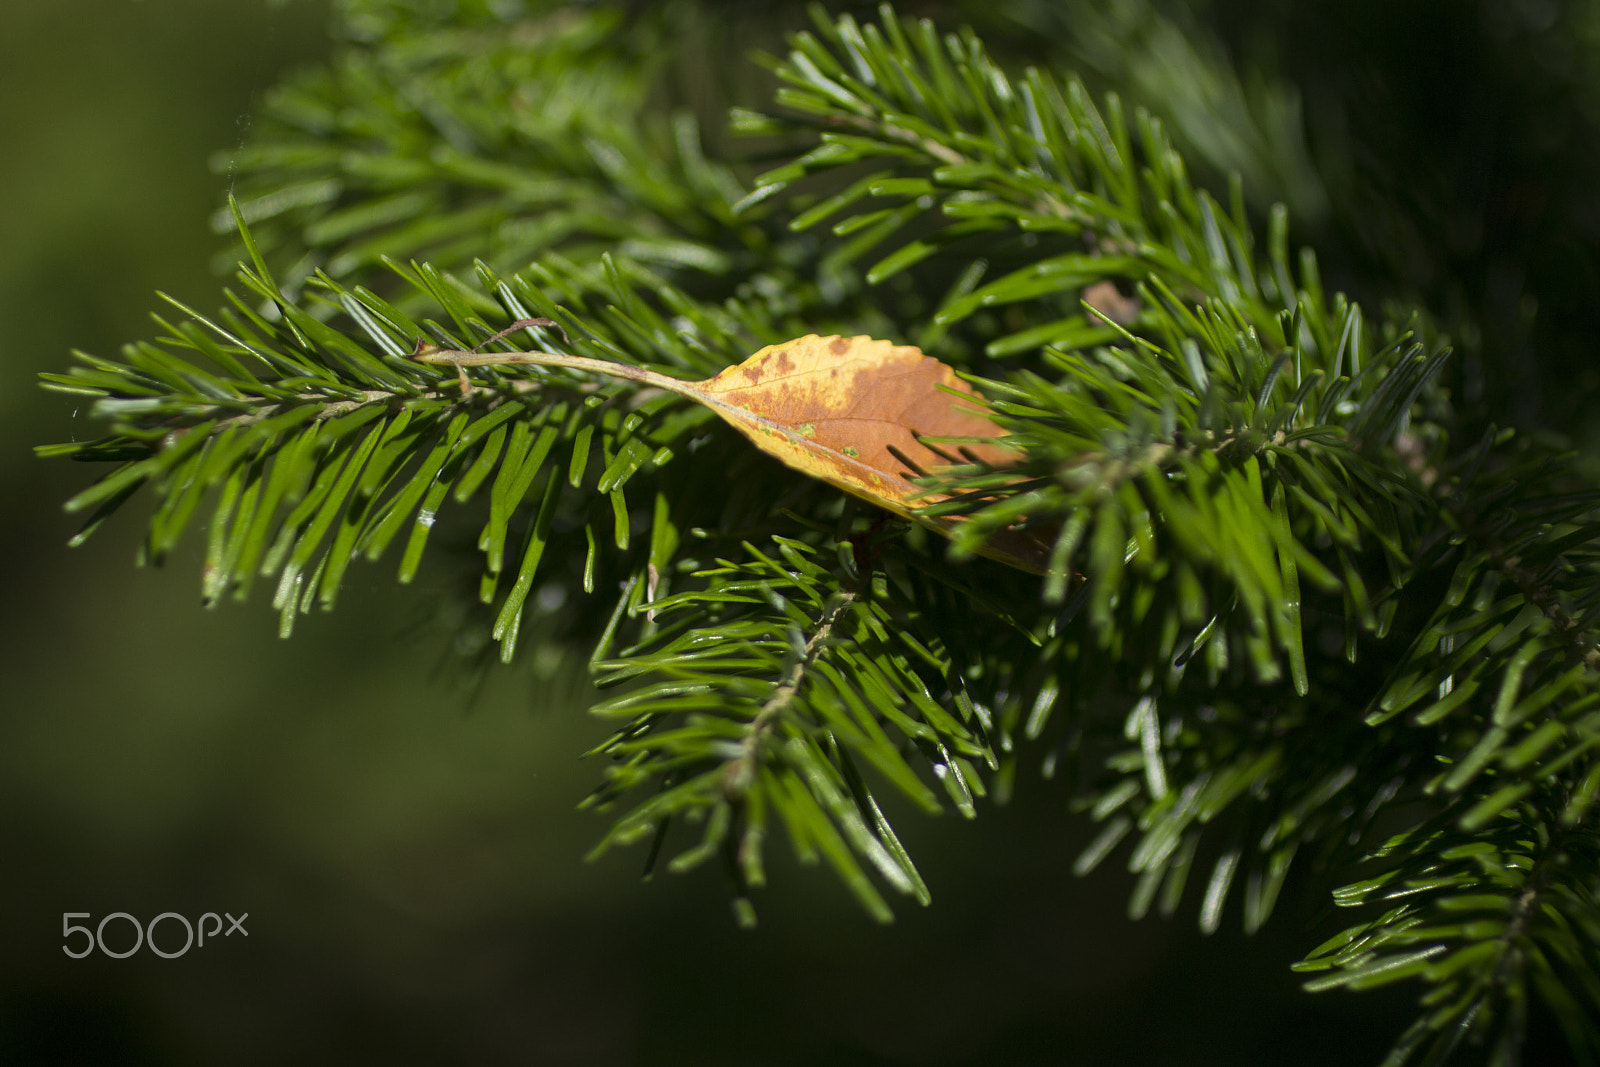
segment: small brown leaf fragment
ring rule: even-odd
[[[1113,280],[1103,280],[1087,286],[1082,293],[1082,300],[1110,321],[1124,325],[1134,322],[1138,317],[1142,309],[1141,301],[1137,297],[1124,295]]]

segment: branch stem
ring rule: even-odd
[[[856,600],[857,593],[851,589],[839,593],[818,619],[814,630],[800,654],[790,666],[776,688],[749,724],[742,742],[740,755],[729,762],[722,774],[722,791],[731,799],[743,796],[754,780],[763,742],[770,736],[782,716],[793,704],[807,672],[817,659],[846,609]]]

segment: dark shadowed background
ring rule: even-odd
[[[225,242],[206,223],[228,186],[208,160],[247,136],[253,104],[282,72],[326,53],[326,5],[235,0],[6,0],[0,7],[0,763],[0,1061],[22,1063],[277,1063],[323,1059],[611,1064],[1110,1064],[1373,1063],[1410,1018],[1412,991],[1307,997],[1287,966],[1334,928],[1318,897],[1291,886],[1271,928],[1247,942],[1232,919],[1213,939],[1194,934],[1194,902],[1173,922],[1125,920],[1129,880],[1115,869],[1077,880],[1069,866],[1090,835],[1054,785],[1024,775],[1015,803],[969,822],[902,815],[899,825],[935,895],[931,909],[903,905],[893,927],[872,925],[831,875],[778,861],[755,932],[736,930],[714,870],[640,883],[640,851],[582,862],[605,823],[574,808],[600,771],[575,756],[605,732],[583,714],[584,680],[553,688],[514,668],[494,671],[474,700],[434,615],[445,578],[425,566],[416,586],[397,588],[390,563],[356,567],[337,615],[311,617],[285,642],[265,601],[202,610],[195,542],[158,572],[133,567],[141,509],[119,516],[80,550],[65,547],[76,523],[59,506],[95,472],[30,456],[33,444],[98,434],[72,399],[38,392],[34,374],[64,367],[70,347],[112,356],[122,342],[152,335],[157,288],[205,310],[219,301],[211,260]],[[1594,143],[1570,150],[1576,176],[1545,171],[1595,119],[1587,96],[1551,87],[1495,97],[1500,129],[1545,138],[1522,153],[1486,143],[1495,161],[1456,192],[1494,210],[1475,235],[1448,228],[1446,267],[1482,274],[1483,348],[1526,355],[1531,386],[1499,415],[1538,413],[1552,381],[1567,397],[1548,421],[1583,436],[1596,379],[1591,351],[1573,343],[1592,310],[1594,204],[1568,187],[1593,170]],[[1364,100],[1412,101],[1351,150],[1415,146],[1389,160],[1397,186],[1418,190],[1405,168],[1436,176],[1471,154],[1475,127],[1450,140],[1447,74],[1490,96],[1493,20],[1461,29],[1434,3],[1440,33],[1393,41],[1395,17],[1368,3],[1317,47],[1283,5],[1234,3],[1216,16],[1247,58],[1278,32],[1275,55],[1337,85],[1341,47],[1356,55],[1349,98],[1310,99],[1308,122],[1330,131]],[[247,934],[216,939],[179,957],[70,958],[62,951],[63,912],[247,916]],[[1324,223],[1333,274],[1378,287],[1391,270],[1348,224]],[[1526,321],[1540,302],[1570,314],[1548,345]],[[131,926],[119,919],[105,927],[113,947],[132,944]],[[1414,53],[1410,66],[1383,67],[1383,44]],[[1414,275],[1418,292],[1445,291],[1433,274]],[[166,923],[163,948],[181,942],[181,927]],[[1430,200],[1447,224],[1463,212]]]

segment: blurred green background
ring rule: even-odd
[[[865,920],[831,875],[779,860],[754,933],[735,929],[715,871],[640,883],[641,852],[581,862],[605,823],[573,809],[600,771],[575,756],[604,732],[582,713],[584,683],[537,684],[527,670],[495,670],[473,700],[432,617],[449,581],[436,563],[408,590],[395,587],[390,564],[355,570],[337,615],[308,618],[285,643],[265,602],[201,609],[196,544],[159,572],[132,567],[142,511],[134,506],[78,551],[64,545],[76,525],[59,505],[96,472],[31,458],[33,444],[98,433],[71,399],[38,392],[33,375],[64,366],[70,347],[103,354],[151,333],[156,288],[204,310],[219,302],[210,262],[223,243],[205,222],[228,188],[207,162],[248,135],[253,104],[284,71],[327,54],[325,3],[191,0],[5,0],[0,10],[0,464],[6,520],[0,527],[0,1061],[23,1063],[267,1063],[354,1060],[562,1063],[837,1064],[1347,1064],[1375,1062],[1411,1016],[1410,989],[1363,997],[1303,995],[1286,967],[1333,927],[1319,896],[1294,885],[1266,934],[1197,936],[1191,907],[1171,923],[1124,919],[1129,880],[1114,869],[1076,880],[1068,868],[1088,836],[1059,788],[1024,775],[1015,803],[971,822],[903,816],[899,826],[934,892],[934,904],[882,929]],[[62,913],[248,913],[247,931],[173,959],[63,955]],[[1595,311],[1578,299],[1592,253],[1593,203],[1587,215],[1536,218],[1496,254],[1537,274],[1552,231],[1568,249],[1569,334]],[[1559,138],[1594,125],[1586,99],[1569,93],[1526,121],[1546,139],[1530,164],[1502,151],[1516,188],[1563,192],[1593,169],[1591,143],[1558,180],[1537,169],[1564,152]],[[1359,235],[1326,222],[1332,272],[1358,284],[1385,277]],[[1484,239],[1449,253],[1511,293],[1501,327],[1527,345],[1525,285],[1494,276]],[[1427,128],[1444,87],[1421,79],[1416,112],[1392,115],[1384,139]],[[1567,383],[1593,392],[1595,367],[1588,350],[1556,352]],[[1445,69],[1458,43],[1445,33],[1417,64]],[[1220,20],[1248,42],[1252,7],[1241,2]],[[1316,56],[1317,44],[1288,36],[1279,56]],[[1448,130],[1422,163],[1449,169]],[[1584,434],[1583,404],[1567,400],[1565,427]],[[1347,110],[1375,91],[1357,77]],[[132,937],[120,921],[106,931],[120,945]]]

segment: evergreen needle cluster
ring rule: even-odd
[[[206,602],[244,598],[265,581],[286,636],[300,613],[332,607],[352,563],[388,557],[410,582],[438,526],[476,528],[477,589],[508,662],[532,630],[586,650],[614,732],[591,804],[612,819],[598,849],[642,841],[673,870],[718,863],[747,922],[771,837],[833,869],[868,912],[888,920],[891,896],[932,899],[878,798],[975,817],[978,797],[1008,794],[1020,763],[1062,778],[1100,834],[1077,869],[1120,857],[1138,876],[1129,911],[1172,913],[1191,898],[1207,931],[1235,907],[1249,931],[1267,922],[1291,868],[1306,867],[1352,915],[1349,928],[1298,963],[1314,989],[1421,980],[1424,1008],[1391,1060],[1436,1062],[1469,1040],[1512,1062],[1533,1000],[1549,1006],[1580,1056],[1600,1057],[1600,523],[1600,500],[1553,453],[1503,429],[1468,435],[1440,375],[1451,353],[1424,319],[1380,320],[1322,286],[1312,254],[1291,252],[1286,211],[1256,219],[1237,180],[1221,201],[1196,186],[1160,120],[1056,71],[1005,69],[976,37],[882,11],[873,22],[822,13],[770,67],[781,85],[773,109],[735,108],[733,126],[777,166],[711,158],[691,113],[654,106],[677,43],[714,32],[693,4],[645,14],[575,6],[346,0],[340,18],[351,45],[326,69],[295,77],[274,96],[254,142],[232,161],[244,265],[215,315],[173,304],[156,339],[45,377],[47,388],[92,397],[106,437],[40,451],[111,466],[68,505],[88,516],[81,538],[142,489],[155,498],[143,558],[158,563],[188,530],[202,531]],[[764,459],[703,408],[649,386],[552,366],[472,366],[469,393],[450,370],[409,359],[419,343],[473,350],[509,322],[536,316],[560,326],[494,339],[486,352],[539,348],[701,380],[764,346],[807,333],[867,334],[915,344],[968,373],[1027,457],[1018,467],[944,479],[938,509],[965,514],[952,544]],[[972,557],[985,535],[1021,525],[1054,545],[1048,579]]]

